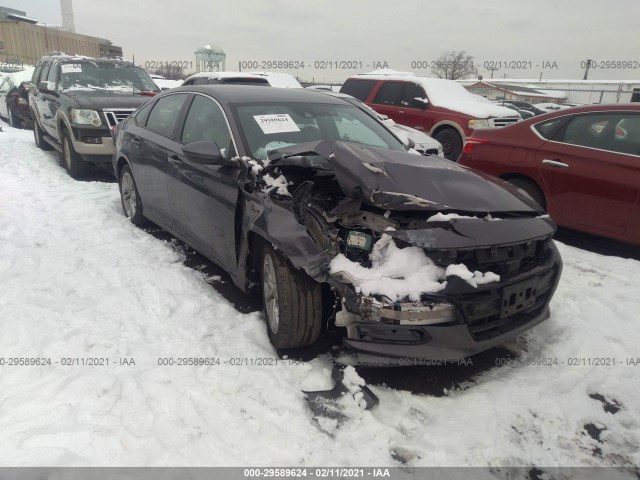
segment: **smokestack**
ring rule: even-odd
[[[66,31],[75,32],[74,18],[72,4],[72,0],[60,0],[61,9],[62,17],[62,29]]]

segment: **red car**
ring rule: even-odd
[[[640,104],[594,105],[567,109],[535,117],[501,129],[477,129],[466,141],[458,163],[504,179],[525,191],[548,211],[553,220],[561,226],[640,245]]]

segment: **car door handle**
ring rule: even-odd
[[[403,114],[406,112],[403,110],[399,110],[398,113]]]
[[[568,168],[569,164],[556,160],[554,160],[544,159],[542,163],[546,165],[548,165],[560,168]]]
[[[172,155],[168,157],[168,161],[175,167],[177,168],[183,165],[183,163],[179,158],[177,155]]]
[[[141,143],[140,138],[136,136],[134,136],[131,138],[131,142],[139,146]]]

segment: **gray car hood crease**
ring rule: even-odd
[[[277,166],[295,166],[328,169],[332,169],[341,190],[347,197],[360,200],[365,204],[393,211],[437,211],[446,210],[482,213],[501,212],[543,213],[537,205],[515,189],[504,185],[501,181],[460,166],[448,160],[435,156],[427,157],[338,141],[322,140],[300,144],[271,151],[269,155],[271,169]]]

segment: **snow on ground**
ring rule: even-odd
[[[381,402],[372,410],[359,412],[329,435],[316,427],[300,389],[330,378],[330,362],[321,357],[303,365],[279,359],[277,365],[257,365],[262,358],[273,364],[278,357],[268,341],[261,313],[240,314],[206,282],[203,274],[183,265],[181,256],[166,243],[131,225],[121,214],[116,183],[72,181],[58,163],[58,154],[36,150],[31,132],[4,127],[0,135],[0,304],[0,372],[0,464],[7,466],[91,466],[320,465],[394,466],[400,458],[406,465],[535,465],[554,466],[627,465],[640,463],[640,365],[627,365],[627,360],[640,358],[639,296],[640,262],[598,255],[559,244],[566,266],[552,306],[552,318],[509,346],[522,357],[503,367],[490,369],[447,395],[436,397],[369,385]],[[180,357],[220,359],[220,366],[160,366],[157,359]],[[52,366],[8,366],[11,357],[51,358]],[[107,358],[109,366],[62,366],[63,359]],[[136,365],[120,365],[120,359],[133,359]],[[617,365],[594,365],[614,358]],[[545,359],[558,365],[539,366]]]

